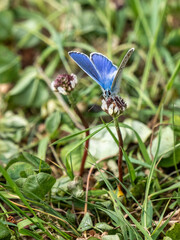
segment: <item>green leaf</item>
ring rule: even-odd
[[[108,191],[106,190],[96,189],[98,190],[89,190],[88,192],[88,196],[100,196],[104,195],[108,193]],[[107,200],[105,203],[108,202]],[[110,203],[111,205],[111,202]]]
[[[138,199],[139,198],[144,194],[146,183],[146,179],[143,177],[137,177],[136,181],[135,182],[135,183],[130,190],[133,196]]]
[[[130,119],[126,119],[124,122],[124,124],[126,124],[132,128],[133,130],[137,132],[142,141],[142,142],[146,142],[146,141],[150,135],[152,131],[150,131],[152,130],[143,123],[139,121]],[[138,141],[138,140],[134,132],[133,133],[130,129],[126,129],[127,134],[126,141],[128,143],[132,142],[137,143]]]
[[[147,208],[146,212],[147,210],[146,216],[147,228],[151,227],[152,226],[153,212],[153,206],[151,200],[148,200],[147,204]],[[144,220],[144,211],[142,211],[141,221],[143,224]]]
[[[52,143],[51,145],[60,144],[64,144],[64,143],[69,141],[76,137],[77,136],[78,136],[83,133],[87,131],[88,130],[90,129],[86,129],[86,130],[76,132],[76,133],[66,136]]]
[[[74,213],[73,214],[69,208],[66,213],[66,218],[67,216],[68,221],[75,225],[76,223],[76,215]]]
[[[52,76],[56,70],[57,66],[58,65],[60,60],[59,55],[60,54],[55,54],[57,55],[53,56],[52,60],[51,60],[47,66],[46,65],[45,73],[48,77],[52,77]]]
[[[7,10],[8,11],[1,11],[0,14],[0,26],[1,32],[0,37],[0,41],[3,41],[11,38],[12,32],[13,20],[13,16],[12,12]]]
[[[40,39],[33,34],[36,30],[36,28],[38,32],[39,28],[39,24],[36,20],[32,18],[30,20],[26,20],[24,17],[24,20],[20,22],[21,23],[15,25],[13,29],[13,35],[15,39],[17,42],[17,47],[20,48],[31,48],[36,46],[40,43]]]
[[[180,29],[178,28],[176,29],[175,29],[171,31],[170,32],[168,36],[166,36],[165,40],[165,44],[173,46],[180,47]]]
[[[37,197],[41,198],[42,199],[50,190],[56,181],[54,177],[49,174],[40,172],[36,175],[32,175],[27,178],[24,183],[22,187],[22,191],[24,192],[26,196],[32,199],[37,199]]]
[[[163,193],[166,192],[174,190],[178,188],[180,188],[180,182],[179,181],[174,184],[171,184],[169,187],[165,188],[163,188],[163,189],[156,192],[151,193],[150,196],[152,199],[154,196],[158,196]]]
[[[4,160],[5,158],[7,162],[9,158],[11,158],[19,152],[19,148],[18,145],[17,145],[11,141],[7,140],[0,140],[0,148],[1,150],[0,155]]]
[[[73,169],[72,162],[71,154],[70,157],[71,158],[66,158],[66,163],[65,161],[67,175],[69,176],[72,181],[74,177]]]
[[[49,94],[50,96],[47,85],[43,80],[39,80],[38,86],[36,90],[36,93],[33,100],[31,104],[34,107],[41,108],[43,104],[47,102],[49,98]]]
[[[125,149],[122,149],[123,155],[126,161],[128,167],[129,175],[130,173],[131,184],[134,185],[134,182],[136,178],[136,175],[135,170],[132,163],[129,158],[127,154],[124,150]]]
[[[27,229],[22,229],[18,231],[20,232],[18,233],[20,233],[24,236],[29,236],[34,238],[32,239],[41,240],[42,238],[39,234],[35,234],[37,233],[31,231]]]
[[[166,236],[172,238],[170,239],[175,240],[179,239],[180,233],[180,223],[176,223],[166,232]]]
[[[20,142],[24,134],[26,127],[28,124],[27,120],[21,116],[18,115],[11,112],[12,111],[7,111],[4,115],[0,120],[0,130],[1,128],[0,134],[0,138],[7,140],[7,141],[12,140],[11,146],[12,145],[14,145],[14,142]],[[13,148],[9,148],[8,146],[7,151],[5,154],[9,155],[9,154]],[[1,150],[2,152],[2,147]]]
[[[62,176],[61,178],[57,179],[55,183],[52,188],[52,191],[51,191],[53,195],[64,196],[64,194],[68,191],[68,187],[70,180],[71,179],[67,176]]]
[[[49,94],[47,86],[43,80],[39,79],[39,77],[35,68],[33,67],[28,67],[24,72],[21,78],[15,86],[9,93],[10,99],[10,103],[13,105],[27,106],[40,107],[48,100],[49,96]]]
[[[82,178],[77,176],[72,180],[74,181],[70,181],[67,186],[68,187],[68,191],[76,198],[82,198],[84,196],[83,183]]]
[[[41,170],[43,172],[51,173],[51,170],[48,164],[44,161],[37,157],[33,155],[28,153],[29,152],[23,152],[23,156],[24,156],[26,161],[32,164],[35,168],[35,170]]]
[[[17,223],[18,230],[20,230],[27,226],[31,225],[32,223],[32,219],[34,222],[38,222],[37,219],[38,218],[33,217],[30,219],[25,219]],[[39,219],[40,221],[42,220],[40,219]]]
[[[93,226],[93,224],[90,216],[89,213],[86,213],[83,218],[77,230],[81,232],[83,232],[92,228]]]
[[[180,145],[178,145],[177,148],[175,147],[176,148],[171,150],[171,155],[168,157],[162,159],[158,165],[159,166],[167,168],[174,166],[174,155],[176,158],[176,164],[179,164],[180,162],[180,158],[177,156],[180,156]]]
[[[113,229],[113,227],[108,224],[104,222],[99,222],[101,223],[97,223],[95,226],[96,228],[101,230],[104,231],[109,231]]]
[[[34,80],[28,85],[28,86],[19,93],[16,95],[11,96],[10,99],[10,103],[14,106],[27,106],[25,107],[33,106],[34,104],[34,99],[37,89],[38,85],[37,84],[38,82]]]
[[[59,111],[55,111],[57,112],[52,113],[46,120],[45,124],[47,132],[49,132],[51,134],[55,132],[59,126],[61,118],[61,115]]]
[[[79,146],[79,147],[72,152],[71,151],[72,167],[74,171],[75,171],[79,170],[81,162],[83,152],[82,154],[82,150],[83,150],[82,146]],[[71,173],[70,157],[69,155],[68,158],[66,158],[67,154],[75,147],[78,142],[79,141],[75,141],[75,142],[70,143],[63,147],[60,154],[62,159],[65,164],[67,164],[68,170],[70,170]],[[86,164],[85,168],[87,166]]]
[[[92,156],[98,159],[105,158],[111,155],[117,155],[119,150],[118,151],[118,147],[110,133],[108,132],[106,128],[104,129],[103,129],[97,133],[92,137],[91,136],[89,151]],[[108,127],[113,134],[117,137],[117,135],[116,130],[114,126],[109,126],[111,127]],[[98,126],[90,131],[90,135],[91,134],[95,132],[100,128]],[[123,130],[122,133],[124,139],[125,134],[124,130],[122,129]],[[103,148],[103,152],[102,150]]]
[[[32,81],[37,75],[37,72],[35,68],[33,67],[27,67],[22,76],[18,82],[15,86],[9,93],[10,96],[16,95],[20,93],[26,89]]]
[[[27,126],[28,121],[23,117],[19,115],[12,113],[14,112],[8,111],[7,111],[4,116],[4,117],[0,119],[0,125],[4,125],[7,128],[15,128],[16,131],[18,128],[22,128]]]
[[[180,60],[179,60],[176,65],[175,69],[168,82],[166,86],[167,90],[170,90],[172,88],[174,81],[176,78],[176,77],[178,74],[180,70]]]
[[[11,234],[9,228],[8,228],[3,224],[0,222],[0,240],[10,240],[11,238]]]
[[[173,148],[174,144],[174,138],[172,129],[168,126],[168,127],[163,128],[161,132],[162,136],[161,135],[160,143],[158,151],[158,157],[162,156],[167,157],[172,154],[168,151]],[[155,156],[157,150],[158,144],[158,135],[153,141],[152,143],[151,150],[153,156]],[[149,156],[150,154],[150,145],[148,148]]]
[[[6,83],[16,81],[18,78],[18,74],[20,66],[20,62],[19,57],[18,57],[11,51],[6,47],[2,45],[0,45],[0,75],[1,75],[0,79],[0,83]]]
[[[144,158],[144,161],[149,164],[153,163],[152,162],[150,159],[150,158],[146,149],[146,147],[144,143],[142,141],[138,133],[131,127],[123,123],[119,123],[119,125],[123,127],[132,130],[135,135],[137,139],[139,147]]]
[[[23,154],[21,154],[16,158],[12,159],[7,165],[6,168],[8,173],[13,180],[15,180],[21,177],[22,177],[22,172],[24,175],[24,171],[28,177],[29,174],[29,171],[39,172],[40,169],[42,173],[43,172],[51,173],[51,170],[48,164],[44,161],[38,158],[37,157],[26,152],[23,152]]]
[[[15,163],[9,166],[11,167],[8,167],[7,172],[12,179],[15,180],[16,180],[22,177],[21,174],[23,172],[32,170],[33,172],[34,167],[30,164],[25,162],[21,162],[17,161],[18,162],[13,162]]]
[[[47,136],[48,137],[44,137],[44,138],[40,140],[38,147],[38,156],[39,158],[44,160],[45,161],[46,154],[49,141],[49,137]]]
[[[20,190],[15,183],[10,177],[7,173],[7,172],[0,164],[0,171],[13,191],[16,193],[24,204],[34,216],[35,218],[39,220],[34,211],[33,210],[31,206],[30,208],[30,206],[26,199],[23,195]],[[24,216],[28,219],[31,219],[25,212],[16,206],[15,210],[16,209],[18,209],[18,212]],[[0,198],[5,202],[9,203],[8,205],[11,206],[9,205],[10,203],[8,199],[4,198],[3,195],[0,194]],[[43,228],[41,223],[42,222],[38,221],[38,224],[36,224],[33,220],[32,223],[33,223],[39,227]],[[14,210],[14,207],[13,208]]]

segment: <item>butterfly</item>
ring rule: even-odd
[[[107,58],[107,57],[100,53],[96,53],[96,52],[90,54],[90,59],[86,54],[74,51],[70,51],[69,54],[70,56],[84,72],[88,75],[99,84],[103,92],[103,95],[105,98],[116,96],[119,94],[120,90],[120,86],[122,74],[122,72],[128,61],[135,49],[131,47],[125,55],[118,69],[112,62],[112,61]]]

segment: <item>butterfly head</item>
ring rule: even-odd
[[[111,90],[104,90],[103,92],[103,96],[106,100],[107,99],[112,96],[112,94]]]

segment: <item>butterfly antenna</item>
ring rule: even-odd
[[[92,106],[89,110],[88,108],[88,112],[89,112],[94,108],[95,104],[99,101],[100,98],[100,96]]]

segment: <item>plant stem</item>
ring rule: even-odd
[[[79,124],[75,118],[74,114],[72,113],[66,103],[61,96],[61,95],[55,92],[54,93],[59,101],[60,103],[68,114],[72,120],[78,128],[82,129],[80,124]],[[71,93],[68,97],[70,103],[74,109],[76,113],[79,117],[85,129],[89,128],[88,122],[86,121],[76,105],[75,104],[75,100],[74,102],[72,95],[71,97]],[[88,152],[89,144],[89,139],[87,139],[85,144],[84,151],[81,163],[80,171],[79,172],[79,176],[82,176],[84,171],[84,168]],[[38,68],[39,71],[42,77],[46,82],[49,86],[50,88],[51,83],[50,79],[47,77],[41,68]],[[89,136],[89,131],[90,130],[86,131],[86,137]]]
[[[84,171],[84,168],[86,160],[88,153],[89,143],[89,139],[87,139],[85,143],[83,156],[81,162],[81,164],[79,172],[79,176],[82,176]],[[85,128],[85,129],[89,128],[88,122],[86,121],[81,113],[77,107],[76,105],[74,108],[74,109],[76,113],[79,117],[80,118],[82,123]],[[89,136],[89,130],[85,132],[87,138],[88,135]]]
[[[114,119],[115,127],[116,129],[119,142],[119,147],[118,162],[118,166],[119,176],[119,180],[122,184],[123,182],[123,178],[122,163],[122,158],[123,154],[122,151],[123,145],[123,141],[121,133],[118,122],[118,119],[116,118],[112,118]],[[120,184],[119,185],[119,190],[123,191],[122,190],[122,188]]]
[[[75,103],[74,98],[73,100],[73,96],[71,93],[68,97],[69,101],[71,105],[74,109],[75,113],[77,114],[81,121],[85,129],[88,129],[89,128],[89,124],[88,123],[85,119]],[[81,162],[81,164],[79,172],[79,176],[82,176],[84,172],[84,168],[86,160],[88,153],[89,143],[89,139],[87,139],[85,143],[83,156]],[[89,136],[89,130],[85,132],[87,138],[88,135]]]

